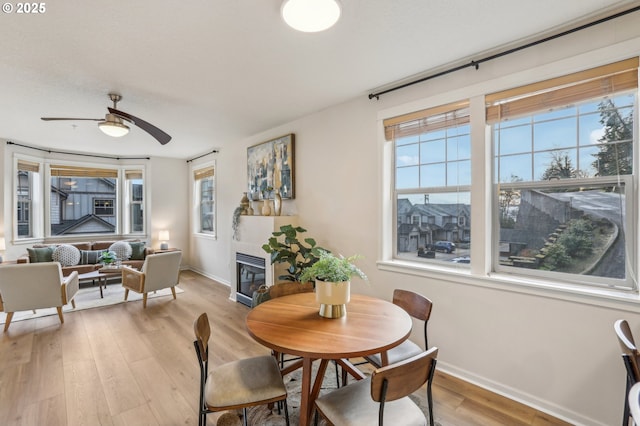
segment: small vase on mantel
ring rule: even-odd
[[[263,216],[270,216],[271,214],[271,209],[270,204],[268,199],[264,199],[263,205],[261,211]]]
[[[279,192],[274,193],[274,205],[273,212],[274,216],[280,216],[281,214],[282,200],[281,196]]]
[[[247,194],[247,192],[243,192],[243,195],[240,202],[240,205],[242,209],[242,215],[246,215],[248,214],[248,210],[250,206],[250,203]]]

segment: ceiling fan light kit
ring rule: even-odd
[[[339,20],[341,13],[341,6],[338,0],[284,0],[281,9],[281,14],[285,22],[294,29],[304,32],[318,32],[323,31],[333,26]]]
[[[106,134],[113,137],[120,137],[126,135],[129,131],[129,127],[122,123],[122,120],[112,114],[106,114],[106,119],[98,124],[99,128]]]

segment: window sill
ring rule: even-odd
[[[206,233],[202,233],[196,232],[192,234],[195,238],[207,240],[217,240],[217,235],[210,233],[212,234]]]
[[[541,280],[527,279],[503,273],[491,273],[485,276],[473,275],[468,268],[441,266],[401,260],[377,261],[378,269],[391,272],[413,275],[463,285],[469,285],[542,297],[546,297],[573,302],[636,312],[640,304],[640,296],[637,291],[629,291],[581,286],[565,282],[552,282]]]

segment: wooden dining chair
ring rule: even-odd
[[[366,362],[371,363],[374,367],[379,368],[389,364],[393,364],[416,355],[429,348],[427,328],[433,305],[431,300],[420,294],[411,291],[399,289],[394,289],[392,302],[396,305],[404,309],[411,317],[423,322],[424,349],[417,344],[410,340],[406,340],[399,345],[387,351],[387,363],[384,363],[381,354],[376,354],[365,357]],[[342,371],[342,381],[345,385],[347,378],[346,371]]]
[[[408,396],[419,389],[426,383],[427,387],[427,398],[429,414],[429,425],[434,426],[432,393],[431,387],[436,365],[438,349],[435,347],[400,362],[376,369],[369,378],[355,382],[317,398],[314,403],[316,426],[318,419],[318,414],[335,426],[360,426],[383,425],[424,426],[427,420],[422,410]]]
[[[614,327],[622,353],[622,357],[626,372],[625,395],[623,414],[623,425],[628,425],[631,415],[629,405],[629,393],[631,389],[636,383],[640,382],[640,354],[637,349],[628,321],[621,319],[614,322]],[[640,418],[636,418],[636,422],[640,422]]]
[[[199,426],[204,426],[206,422],[206,415],[209,413],[243,408],[243,425],[247,426],[247,407],[255,406],[278,402],[283,402],[287,426],[290,425],[286,400],[287,394],[277,361],[270,355],[260,356],[231,362],[209,369],[209,341],[211,333],[210,326],[207,314],[203,313],[194,322],[194,331],[196,339],[194,343],[200,369]]]

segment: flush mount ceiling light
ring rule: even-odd
[[[285,0],[282,5],[281,9],[281,13],[284,20],[288,25],[297,30],[304,32],[317,32],[325,30],[334,25],[340,17],[341,13],[341,8],[338,0]]]
[[[100,129],[106,134],[113,137],[120,137],[126,135],[129,131],[129,127],[122,123],[121,119],[112,114],[106,114],[105,121],[100,122],[98,125]]]

